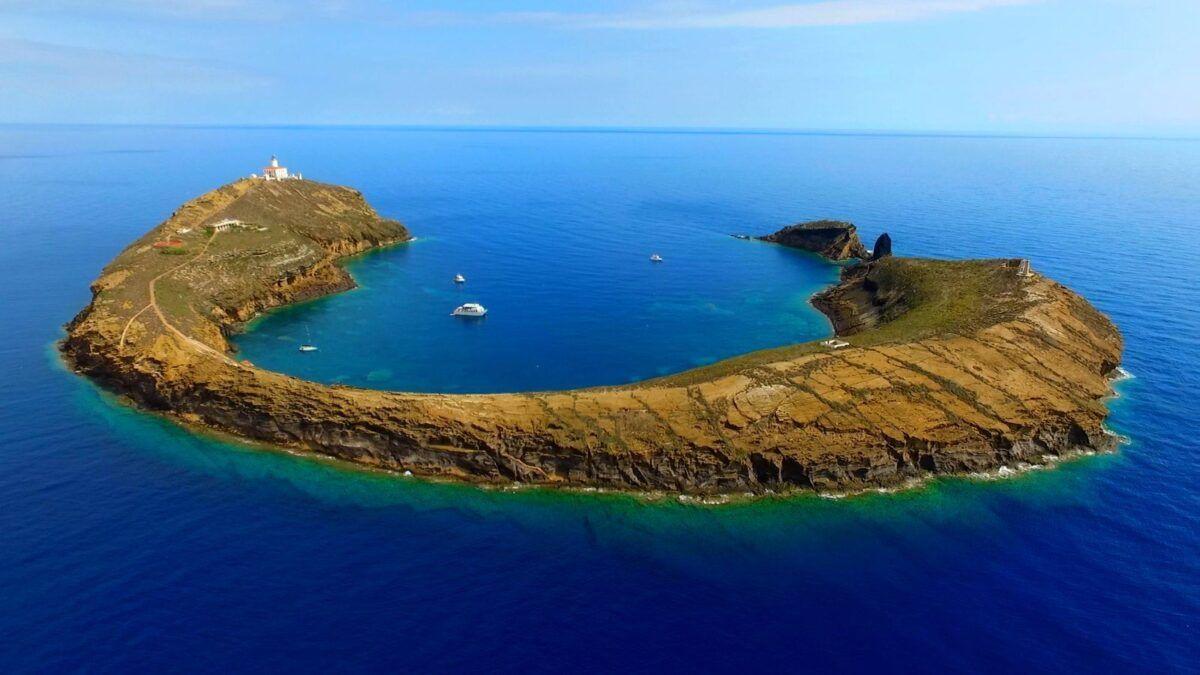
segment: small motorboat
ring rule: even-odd
[[[477,303],[465,303],[454,310],[451,315],[459,317],[482,317],[486,315],[487,309],[483,306]]]
[[[745,240],[749,240],[753,237],[747,234],[732,234],[731,236],[736,239]]]
[[[310,331],[306,325],[306,342],[301,344],[298,350],[301,352],[314,352],[318,350],[316,346],[312,344]]]
[[[458,284],[461,284],[466,282],[466,281],[465,277],[461,274],[456,274],[454,278],[454,282]]]
[[[650,261],[653,262],[661,262],[664,260],[663,259],[659,254],[655,253],[650,256]]]

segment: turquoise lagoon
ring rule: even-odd
[[[1200,380],[1196,216],[1200,211],[1200,143],[1182,140],[352,128],[3,127],[0,157],[5,322],[0,334],[0,665],[6,670],[420,669],[557,670],[900,669],[1189,671],[1200,658],[1192,633],[1200,617],[1200,475],[1192,405]],[[201,436],[130,408],[64,369],[52,350],[63,322],[88,301],[87,285],[106,261],[185,199],[252,169],[272,152],[310,177],[357,186],[383,214],[405,220],[419,241],[350,262],[361,289],[270,314],[237,341],[244,354],[262,365],[323,381],[417,391],[507,391],[612,384],[677,371],[747,350],[828,335],[828,323],[807,305],[809,294],[836,279],[836,268],[807,255],[728,237],[819,216],[854,220],[868,240],[888,230],[901,253],[945,257],[1027,255],[1038,269],[1072,286],[1113,317],[1127,338],[1126,367],[1136,376],[1119,384],[1111,426],[1131,440],[1118,452],[1011,477],[939,480],[914,490],[834,499],[810,496],[709,505],[612,493],[500,490],[418,481]],[[461,301],[481,301],[493,311],[485,321],[466,325],[445,315]],[[309,356],[294,350],[306,331],[322,350]]]

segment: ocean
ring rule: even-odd
[[[4,672],[65,671],[132,672],[241,670],[742,671],[749,669],[1195,672],[1200,661],[1200,446],[1192,427],[1200,384],[1200,188],[1200,142],[1190,140],[515,129],[0,126],[0,549],[0,667]],[[383,474],[196,434],[129,407],[62,366],[55,348],[64,324],[89,301],[88,285],[107,261],[187,199],[258,169],[272,153],[308,178],[354,186],[384,215],[405,221],[418,240],[348,262],[361,288],[267,314],[236,339],[240,353],[260,365],[320,381],[411,391],[521,391],[614,384],[672,373],[746,351],[830,335],[829,323],[806,302],[837,277],[837,267],[810,255],[728,236],[767,233],[792,222],[823,217],[854,221],[868,246],[886,230],[898,254],[948,258],[1028,256],[1035,269],[1074,288],[1111,317],[1125,335],[1127,379],[1117,383],[1110,427],[1129,440],[1118,451],[1014,475],[940,479],[908,491],[730,501],[720,504],[602,492],[475,488]],[[486,304],[488,318],[467,323],[447,316],[462,301]]]

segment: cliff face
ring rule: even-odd
[[[836,334],[843,337],[856,334],[901,316],[910,309],[915,299],[914,294],[900,284],[890,283],[885,278],[881,286],[881,277],[887,268],[883,265],[867,264],[857,264],[843,270],[840,283],[813,296],[810,302],[830,319]]]
[[[949,262],[891,258],[854,268],[819,301],[851,345],[837,350],[810,343],[754,353],[685,373],[629,386],[542,393],[489,395],[424,395],[325,386],[253,367],[226,354],[223,335],[259,310],[352,284],[333,262],[338,256],[408,237],[400,224],[378,218],[355,193],[330,186],[292,186],[302,208],[265,209],[280,188],[260,182],[223,188],[192,203],[114,261],[94,285],[95,300],[70,326],[62,350],[78,369],[145,406],[195,424],[374,466],[477,481],[670,490],[695,493],[776,489],[846,489],[889,485],[931,474],[975,471],[1112,445],[1102,426],[1108,375],[1120,360],[1121,338],[1111,323],[1071,291],[1043,277],[1022,277],[1005,261]],[[178,231],[225,216],[238,203],[251,227],[218,233]],[[329,228],[316,231],[304,205],[318,203],[327,211],[354,216],[357,226],[333,217]],[[190,237],[185,257],[154,252],[151,241],[164,235]],[[259,240],[257,227],[288,234],[273,243]]]
[[[835,261],[856,258],[867,258],[867,252],[858,237],[855,225],[847,222],[827,220],[821,220],[801,223],[786,227],[772,234],[760,237],[761,240],[817,253]]]
[[[92,285],[93,301],[69,324],[68,349],[90,349],[116,340],[120,354],[137,354],[164,333],[194,341],[222,355],[229,349],[225,334],[264,309],[355,287],[353,279],[334,263],[342,257],[411,238],[401,223],[379,217],[358,192],[347,188],[300,180],[269,182],[258,179],[231,183],[182,205],[172,216],[125,249]],[[170,240],[182,246],[161,249],[155,245]]]
[[[871,252],[871,261],[878,260],[892,255],[892,243],[890,235],[885,232],[880,235],[876,240],[875,244]]]

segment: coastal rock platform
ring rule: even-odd
[[[112,260],[92,286],[93,300],[69,325],[60,349],[73,367],[140,406],[196,426],[379,468],[479,482],[705,493],[859,489],[890,486],[933,475],[983,471],[1115,446],[1104,426],[1109,379],[1121,360],[1122,338],[1114,325],[1080,296],[1012,260],[941,261],[890,256],[846,267],[840,283],[814,297],[814,305],[830,317],[840,341],[836,346],[816,341],[747,354],[698,369],[630,385],[552,392],[475,395],[418,394],[323,385],[257,367],[235,356],[226,338],[263,310],[351,288],[355,282],[336,262],[350,255],[410,239],[402,223],[379,217],[356,190],[304,180],[274,182],[246,178],[191,201]],[[867,255],[851,224],[825,221],[764,238],[843,260]]]

